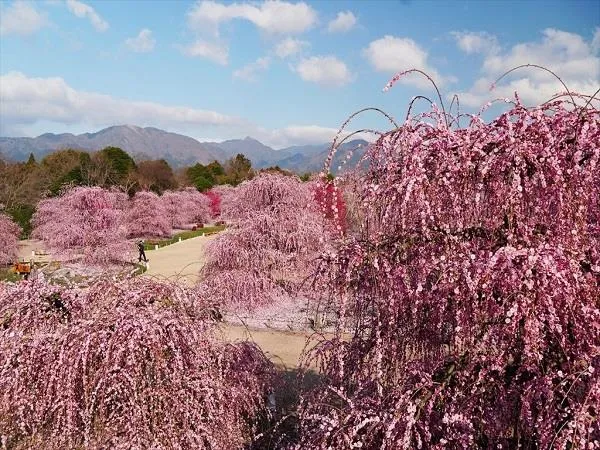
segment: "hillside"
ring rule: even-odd
[[[95,151],[108,146],[120,147],[132,156],[142,156],[146,159],[166,159],[174,168],[198,163],[206,164],[214,160],[222,162],[239,153],[243,154],[251,160],[254,167],[261,168],[277,165],[282,168],[299,172],[312,172],[320,170],[328,153],[330,144],[295,146],[276,150],[250,137],[220,142],[202,142],[187,136],[150,127],[145,128],[129,125],[108,127],[95,133],[75,135],[68,133],[59,134],[47,133],[34,138],[20,137],[0,137],[0,154],[7,159],[24,162],[32,152],[38,160],[54,150],[68,148]],[[350,141],[345,147],[354,147],[366,141]]]

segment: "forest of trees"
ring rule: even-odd
[[[241,153],[222,163],[214,161],[206,165],[199,163],[192,166],[173,169],[166,160],[135,160],[119,147],[107,147],[94,153],[72,149],[57,150],[38,161],[31,154],[27,162],[11,162],[0,158],[0,209],[12,217],[15,222],[21,226],[24,236],[28,236],[31,230],[30,220],[40,199],[57,196],[64,188],[78,186],[97,186],[105,188],[118,188],[131,196],[141,190],[149,190],[161,195],[164,191],[188,187],[194,187],[203,193],[216,185],[226,184],[236,186],[243,181],[251,178],[256,174],[250,160]],[[278,167],[263,170],[289,174]]]

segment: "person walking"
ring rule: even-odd
[[[139,253],[138,262],[142,262],[142,258],[144,262],[148,262],[148,259],[146,258],[144,246],[144,241],[142,240],[137,242],[137,245]]]

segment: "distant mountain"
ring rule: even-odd
[[[228,140],[214,145],[218,146],[229,158],[239,153],[242,153],[252,161],[254,166],[259,167],[263,167],[271,165],[272,162],[278,160],[280,156],[280,151],[275,150],[257,140],[250,137],[243,138],[245,139]]]
[[[142,153],[154,158],[164,158],[176,166],[189,164],[197,162],[207,163],[215,159],[219,159],[220,154],[212,152],[195,139],[185,136],[149,127],[145,128],[128,125],[122,126],[113,126],[94,133],[85,133],[80,135],[47,133],[35,138],[0,138],[0,151],[10,158],[17,160],[25,160],[31,152],[38,158],[58,149],[70,148],[91,151],[99,150],[108,146],[120,147],[131,155]]]
[[[314,172],[321,171],[328,156],[330,151],[330,144],[310,146],[295,147],[291,155],[278,161],[277,165],[285,169],[294,171],[298,173],[307,172]],[[369,142],[360,139],[346,142],[339,147],[334,156],[332,164],[330,165],[332,173],[339,173],[338,167],[342,165],[348,154],[352,151],[352,156],[347,162],[345,167],[346,169],[355,167],[361,157],[363,156]]]
[[[74,135],[69,133],[59,134],[46,133],[35,138],[22,138],[0,137],[0,153],[8,160],[25,161],[31,152],[39,160],[52,151],[68,148],[90,151],[96,151],[109,146],[119,147],[137,159],[149,158],[154,159],[165,158],[174,168],[198,163],[206,164],[214,160],[222,162],[239,153],[243,154],[251,160],[254,167],[261,168],[278,165],[282,168],[293,170],[300,173],[320,170],[328,153],[330,144],[296,146],[275,150],[251,137],[221,142],[200,142],[190,137],[150,127],[144,128],[128,125],[110,127],[97,132]],[[366,141],[353,141],[345,145],[355,146]]]

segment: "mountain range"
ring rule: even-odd
[[[145,128],[129,125],[120,125],[106,128],[94,133],[87,133],[76,135],[69,133],[58,134],[46,133],[35,138],[19,137],[0,137],[0,153],[4,158],[15,161],[25,161],[32,153],[38,160],[55,150],[67,148],[90,151],[96,151],[109,146],[119,147],[136,159],[165,159],[174,167],[192,165],[198,162],[205,164],[215,160],[222,162],[241,152],[249,158],[255,168],[263,168],[275,165],[299,173],[320,171],[329,152],[330,144],[295,146],[276,150],[250,137],[220,142],[202,142],[187,136],[150,127]],[[341,151],[359,146],[366,147],[367,141],[355,140],[344,144]]]

